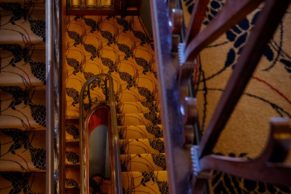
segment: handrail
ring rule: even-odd
[[[84,145],[83,138],[84,138],[85,128],[84,124],[88,114],[85,114],[85,107],[84,100],[87,95],[89,99],[89,103],[92,103],[90,95],[90,89],[91,91],[90,85],[94,83],[99,81],[98,86],[101,87],[101,83],[102,79],[104,79],[106,95],[106,99],[104,101],[95,103],[90,109],[92,112],[99,104],[104,103],[110,107],[110,121],[111,123],[109,135],[109,142],[111,150],[109,150],[110,157],[111,175],[111,179],[114,185],[113,189],[113,193],[122,194],[121,179],[121,168],[119,158],[119,151],[118,146],[119,140],[117,128],[117,121],[115,105],[115,100],[113,88],[113,78],[106,74],[99,74],[94,76],[93,76],[84,83],[81,89],[80,96],[80,128],[81,132],[80,134],[81,160],[81,194],[88,194],[89,188],[89,176],[86,168],[88,160],[87,159],[86,145]]]
[[[46,128],[47,126],[46,135],[46,193],[53,194],[60,193],[60,160],[60,144],[61,112],[61,85],[62,81],[61,54],[61,1],[59,0],[51,1],[47,0],[45,5],[46,35],[46,47],[45,45],[46,66]]]

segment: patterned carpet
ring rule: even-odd
[[[79,175],[79,168],[75,167],[79,165],[79,131],[78,127],[79,107],[79,100],[80,90],[85,81],[94,75],[102,73],[109,74],[113,79],[116,102],[117,120],[120,139],[120,157],[122,172],[122,184],[124,193],[168,193],[167,176],[162,129],[159,113],[159,106],[157,80],[153,47],[140,22],[138,17],[128,17],[124,18],[118,17],[91,16],[77,17],[65,17],[65,45],[64,66],[66,97],[66,149],[69,154],[66,160],[65,180],[66,184],[65,189],[68,193],[79,193],[78,189],[80,185]],[[94,90],[92,95],[100,101],[104,100],[104,92],[101,88]]]
[[[0,111],[0,194],[32,193],[45,193],[46,152],[45,147],[46,123],[45,119],[46,115],[45,98],[45,48],[44,44],[45,40],[44,1],[40,0],[31,1],[25,0],[8,1],[2,0],[0,2]]]
[[[289,43],[291,39],[291,20],[290,7],[278,29],[274,37],[265,48],[258,67],[231,117],[214,150],[215,153],[235,157],[242,157],[253,158],[261,152],[266,142],[269,131],[269,122],[271,117],[282,117],[291,118],[291,92],[290,88],[291,82],[291,47]],[[197,97],[199,116],[199,124],[202,131],[206,128],[221,95],[243,48],[256,21],[260,13],[260,8],[250,14],[238,24],[234,26],[210,45],[202,51],[200,56],[201,60],[201,65],[195,69],[193,82],[197,89]],[[255,182],[246,180],[221,173],[216,173],[210,184],[211,193],[291,193],[290,189],[283,187],[277,187],[273,185]],[[225,1],[217,0],[210,0],[204,22],[204,28],[210,22],[223,6]],[[193,9],[191,1],[183,1],[186,24],[188,23],[189,14]]]

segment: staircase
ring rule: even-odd
[[[64,28],[65,30],[64,56],[65,66],[64,65],[66,100],[66,131],[64,136],[65,146],[65,180],[64,193],[79,193],[80,179],[80,163],[79,136],[80,132],[78,128],[79,108],[79,97],[81,88],[85,81],[95,74],[104,73],[108,74],[114,79],[114,89],[116,101],[116,107],[118,128],[120,140],[120,156],[123,193],[169,193],[168,189],[166,165],[163,134],[159,111],[158,87],[155,66],[154,52],[151,42],[143,29],[138,17],[129,17],[123,18],[119,17],[91,16],[77,17],[69,16],[65,18]],[[101,99],[105,99],[102,90],[96,90],[94,95]]]
[[[45,193],[46,154],[45,145],[46,126],[45,87],[46,82],[45,77],[45,8],[45,4],[44,0],[0,0],[0,111],[0,194],[17,193]]]

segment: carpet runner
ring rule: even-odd
[[[46,152],[45,148],[46,136],[46,118],[45,95],[45,73],[46,69],[45,64],[45,4],[44,0],[27,1],[28,0],[0,0],[0,111],[0,193],[45,193]]]
[[[116,103],[117,121],[120,140],[120,157],[122,173],[122,181],[123,193],[168,193],[166,164],[162,128],[159,112],[158,88],[153,47],[140,22],[138,17],[127,17],[85,16],[81,17],[67,16],[65,19],[64,67],[66,98],[66,123],[65,148],[68,153],[66,157],[65,180],[66,184],[64,190],[68,193],[78,193],[80,185],[80,171],[79,164],[80,160],[79,139],[80,132],[78,128],[79,108],[79,97],[81,88],[85,81],[93,75],[104,73],[108,74],[113,78]],[[97,97],[100,101],[105,99],[102,89],[97,89],[92,92],[92,96]]]

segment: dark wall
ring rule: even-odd
[[[142,0],[140,12],[140,16],[143,23],[147,31],[152,38],[152,26],[151,19],[150,4],[150,0]]]

